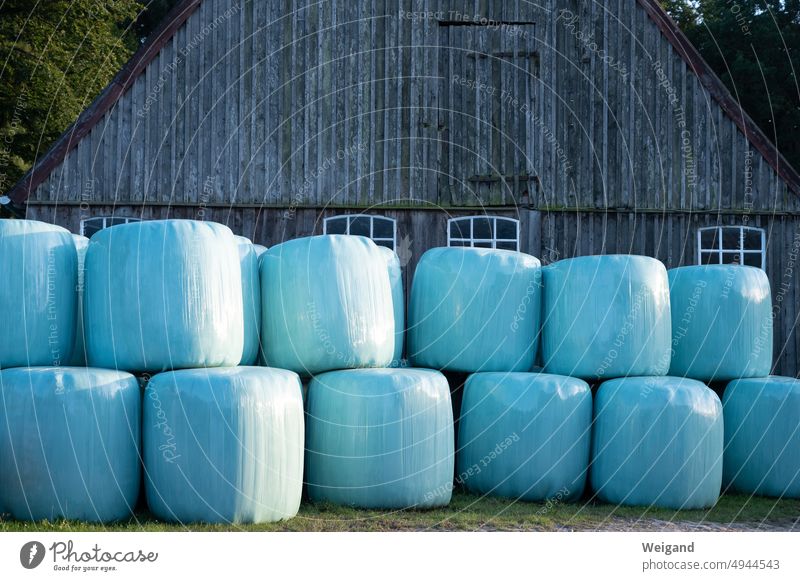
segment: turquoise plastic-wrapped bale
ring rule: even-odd
[[[595,406],[591,472],[591,484],[600,499],[608,503],[635,506],[652,506],[678,510],[709,508],[715,505],[719,496],[722,482],[723,436],[722,406],[716,394],[703,383],[686,378],[664,377],[638,377],[612,380],[602,384],[596,396]]]
[[[261,310],[261,296],[259,276],[259,265],[258,254],[254,245],[246,238],[237,236],[236,239],[238,244],[242,282],[244,317],[244,341],[243,352],[240,365],[246,366],[253,365],[257,362],[259,354]]]
[[[394,353],[394,338],[395,330],[392,294],[388,271],[383,253],[370,239],[356,236],[332,235],[296,239],[271,248],[261,256],[260,269],[262,297],[262,346],[266,363],[271,366],[292,370],[305,375],[310,375],[336,369],[368,367],[385,367],[391,364]]]
[[[673,350],[670,375],[683,376],[706,381],[768,376],[772,367],[773,351],[772,304],[769,279],[762,269],[737,265],[714,265],[710,266],[692,266],[669,270],[669,278],[672,316]]]
[[[261,259],[260,258],[262,254],[263,254],[268,250],[265,246],[257,244],[253,244],[253,248],[256,254],[257,258]]]
[[[398,255],[393,251],[385,247],[379,247],[385,258],[388,266],[394,312],[395,336],[394,351],[393,360],[390,367],[400,367],[402,364],[405,339],[405,294],[403,284],[402,269]]]
[[[306,478],[311,500],[364,508],[388,509],[427,508],[447,505],[451,499],[454,464],[453,419],[448,382],[443,375],[435,370],[408,369],[367,369],[331,372],[316,376],[309,386],[307,406]]]
[[[543,501],[556,498],[565,501],[579,498],[584,490],[589,461],[592,414],[592,398],[589,385],[580,379],[536,373],[481,373],[471,375],[465,384],[459,427],[456,480],[468,490],[480,494],[530,501]]]
[[[272,522],[293,517],[299,509],[303,479],[304,423],[301,384],[297,374],[285,370],[256,367],[240,367],[173,371],[155,375],[145,389],[143,438],[147,501],[151,511],[161,519],[175,522],[244,523]]]
[[[546,372],[589,379],[608,379],[627,376],[651,376],[666,375],[669,369],[672,337],[668,280],[666,270],[662,263],[654,259],[640,256],[611,255],[584,257],[560,261],[544,268],[544,313],[542,358]]]
[[[141,474],[140,453],[141,398],[137,380],[127,373],[102,369],[58,367],[4,369],[0,374],[0,504],[18,520],[55,520],[61,518],[100,522],[110,522],[130,516],[137,502]]]
[[[84,306],[83,302],[84,298],[85,278],[85,258],[89,243],[88,237],[72,234],[77,253],[77,264],[78,270],[76,290],[77,290],[77,300],[76,321],[75,328],[76,330],[73,349],[69,362],[70,366],[85,367],[87,364],[85,346],[84,319]]]
[[[538,347],[540,328],[541,282],[541,266],[539,260],[523,253],[500,250],[464,248],[435,248],[425,253],[418,264],[413,281],[409,309],[408,341],[409,356],[414,366],[461,372],[496,371],[527,371],[531,369]]]
[[[237,365],[242,358],[244,334],[241,268],[236,240],[228,228],[219,224],[185,220],[134,222],[105,229],[93,235],[86,258],[85,316],[88,360],[94,366],[133,371],[155,372],[172,369]]]
[[[748,494],[780,498],[791,498],[800,499],[800,379],[773,376],[765,378],[735,380],[728,385],[723,396],[723,404],[725,427],[725,450],[723,480],[725,487]]]
[[[73,350],[76,326],[78,259],[75,245],[69,232],[61,227],[34,221],[10,219],[1,219],[0,224],[0,310],[2,314],[3,329],[0,335],[0,368],[46,365],[62,365],[69,361]]]

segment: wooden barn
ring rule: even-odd
[[[632,253],[657,257],[669,267],[697,263],[737,262],[766,269],[773,285],[776,373],[796,376],[800,337],[795,330],[800,308],[796,269],[800,246],[800,178],[737,103],[655,0],[430,1],[410,0],[182,0],[102,94],[3,200],[17,215],[59,224],[87,235],[121,221],[175,217],[218,221],[268,247],[287,239],[326,232],[363,234],[395,249],[407,265],[407,281],[425,249],[451,244],[518,249],[548,261],[590,253]]]

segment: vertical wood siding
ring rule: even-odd
[[[799,202],[706,91],[636,1],[584,2],[577,0],[511,1],[333,0],[206,0],[105,117],[35,192],[34,200],[145,203],[156,201],[294,205],[366,206],[387,201],[429,206],[503,206],[527,203],[542,209],[672,209],[714,212],[735,209],[797,211]]]

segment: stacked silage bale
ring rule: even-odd
[[[137,372],[156,373],[167,370],[238,365],[243,355],[244,331],[242,277],[237,243],[229,228],[218,224],[184,220],[168,220],[131,223],[102,230],[93,236],[86,258],[86,328],[88,361],[93,366]]]
[[[262,522],[292,517],[297,511],[302,483],[302,403],[298,377],[292,372],[250,366],[258,356],[259,293],[256,250],[247,239],[237,239],[226,226],[183,219],[134,223],[105,229],[93,237],[87,256],[86,319],[88,360],[91,364],[129,371],[154,373],[145,390],[143,444],[148,506],[161,518],[181,522],[203,521],[233,523]]]
[[[302,489],[304,434],[303,404],[299,377],[291,371],[259,367],[230,367],[171,371],[156,375],[148,383],[144,397],[144,457],[148,505],[153,513],[164,520],[180,522],[247,523],[271,522],[294,517],[299,508]]]
[[[612,503],[676,508],[694,508],[714,506],[720,493],[722,450],[722,412],[718,396],[703,383],[667,375],[671,365],[673,332],[668,277],[665,267],[653,258],[620,255],[584,257],[561,261],[547,267],[544,274],[545,298],[542,360],[546,371],[579,377],[599,384],[594,407],[591,472],[591,483],[598,498]]]
[[[612,503],[683,508],[709,507],[716,502],[722,481],[736,491],[774,496],[800,496],[797,455],[800,381],[768,376],[772,357],[770,288],[763,271],[741,266],[689,267],[668,271],[655,259],[631,256],[582,257],[542,267],[537,259],[519,252],[441,247],[423,255],[412,284],[407,339],[411,368],[400,368],[406,332],[402,272],[397,255],[360,236],[324,236],[292,240],[266,251],[218,224],[171,220],[115,226],[97,233],[89,244],[57,227],[29,221],[0,221],[1,305],[11,320],[0,344],[0,509],[26,519],[66,517],[106,522],[130,515],[138,494],[141,455],[145,461],[147,499],[153,513],[166,520],[247,523],[291,518],[299,509],[304,467],[310,498],[353,506],[388,509],[443,506],[450,500],[456,461],[456,483],[473,492],[531,501],[580,498],[588,477],[598,498]],[[442,372],[466,374],[456,452],[450,389]],[[703,382],[730,381],[723,403]],[[146,384],[143,404],[134,374],[156,373]],[[594,406],[589,382],[599,383]],[[537,352],[545,369],[534,373]],[[268,367],[250,367],[259,357]]]
[[[262,310],[262,341],[266,363],[312,377],[307,393],[306,474],[310,499],[368,508],[420,508],[446,505],[450,500],[454,457],[452,412],[446,379],[437,371],[389,367],[397,359],[396,339],[404,329],[397,283],[399,264],[367,238],[335,235],[298,239],[270,248],[261,258]]]
[[[763,270],[739,265],[716,265],[679,268],[670,271],[671,294],[673,309],[673,357],[671,373],[705,381],[729,381],[723,396],[725,443],[723,482],[725,488],[744,493],[775,497],[800,498],[800,383],[796,379],[770,376],[773,353],[772,331],[773,307],[769,282]]]
[[[141,473],[140,457],[141,401],[137,380],[129,373],[103,369],[68,367],[24,367],[0,371],[0,386],[3,396],[0,400],[0,505],[19,520],[56,520],[60,518],[107,522],[130,516],[137,502]]]
[[[19,518],[78,518],[105,522],[129,515],[136,503],[141,468],[140,455],[145,458],[148,503],[163,518],[180,521],[257,522],[292,517],[298,509],[302,480],[304,423],[299,378],[290,371],[235,366],[254,362],[257,355],[260,300],[257,261],[258,249],[220,224],[170,220],[120,225],[98,232],[87,246],[82,310],[76,305],[81,291],[78,247],[86,244],[57,227],[21,221],[0,222],[1,244],[11,258],[2,264],[18,289],[5,285],[2,300],[21,314],[20,338],[0,346],[2,366],[59,365],[62,358],[79,362],[80,354],[72,351],[75,339],[86,342],[86,357],[92,368],[30,367],[2,371],[4,425],[0,439],[0,503]],[[144,404],[145,426],[140,439],[142,407],[139,384],[133,374],[155,374],[147,385]],[[84,315],[85,331],[77,330],[76,311]]]
[[[757,268],[736,265],[685,266],[669,271],[670,295],[672,307],[673,341],[670,374],[705,381],[728,381],[737,379],[768,376],[771,370],[773,352],[771,291],[769,281],[764,271]]]
[[[56,366],[65,364],[72,356],[75,341],[77,312],[78,254],[70,232],[60,227],[35,221],[4,219],[0,221],[0,309],[3,313],[3,331],[0,335],[0,369],[29,366]]]
[[[800,381],[794,378],[772,376],[768,377],[734,380],[726,388],[723,399],[725,426],[725,455],[723,479],[725,487],[741,493],[779,498],[800,498]]]
[[[532,372],[539,344],[542,277],[540,260],[523,253],[489,249],[441,248],[429,251],[421,258],[413,281],[409,314],[409,355],[413,364],[450,372],[467,373],[458,426],[456,483],[473,492],[525,500],[567,499],[581,497],[588,463],[591,416],[591,396],[588,385],[579,379]]]
[[[425,253],[418,264],[413,282],[409,307],[409,358],[414,365],[455,372],[529,371],[533,365],[539,339],[541,292],[541,265],[538,259],[522,253],[502,250],[462,248],[436,248]]]
[[[23,220],[1,220],[0,225],[0,266],[3,282],[0,286],[0,304],[7,323],[0,345],[0,507],[17,518],[28,520],[70,518],[105,522],[129,515],[137,499],[140,476],[139,450],[140,402],[136,380],[128,373],[81,367],[61,367],[69,363],[84,364],[82,310],[83,261],[87,240],[56,226]]]

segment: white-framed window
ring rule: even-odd
[[[119,217],[115,216],[113,217],[94,217],[81,220],[80,225],[80,234],[89,238],[101,230],[112,226],[134,222],[142,221],[138,218]]]
[[[377,245],[386,247],[394,251],[396,250],[397,232],[397,223],[395,219],[382,216],[358,214],[359,215],[345,215],[329,217],[324,219],[323,228],[323,234],[342,234],[368,237],[374,241]]]
[[[504,217],[482,216],[466,217],[448,219],[448,246],[457,247],[490,248],[519,251],[520,227],[519,220]]]
[[[760,228],[741,226],[718,226],[699,229],[697,234],[698,264],[705,265],[728,264],[736,264],[766,269],[766,231]]]

